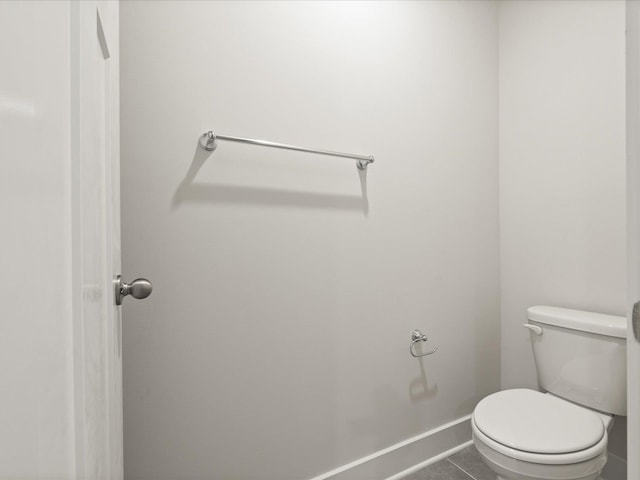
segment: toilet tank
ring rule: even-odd
[[[627,409],[626,398],[626,347],[627,321],[624,317],[546,306],[533,306],[528,309],[528,323],[539,384],[542,389],[570,401],[605,413],[626,416]]]

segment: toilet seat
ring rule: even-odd
[[[472,426],[474,437],[493,450],[508,457],[527,462],[552,465],[567,465],[591,460],[606,452],[607,442],[607,433],[601,418],[589,410],[552,396],[528,389],[515,389],[498,392],[483,399],[475,409],[472,418]]]

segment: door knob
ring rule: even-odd
[[[142,278],[135,279],[135,280],[128,284],[122,280],[121,275],[117,275],[114,281],[115,297],[115,301],[116,305],[121,305],[123,297],[130,295],[137,299],[143,299],[149,296],[152,292],[152,284],[149,280]]]

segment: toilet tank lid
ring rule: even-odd
[[[622,338],[626,338],[627,334],[627,321],[626,317],[563,308],[548,306],[533,306],[528,308],[527,312],[529,320],[540,323],[558,326],[570,329],[598,334],[608,336]]]

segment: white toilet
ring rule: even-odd
[[[607,460],[608,432],[613,424],[615,414],[626,416],[626,318],[546,306],[536,306],[528,308],[528,323],[523,325],[529,329],[540,387],[547,393],[526,389],[505,390],[488,396],[478,403],[472,415],[473,441],[485,462],[502,480],[594,480],[598,478]]]

